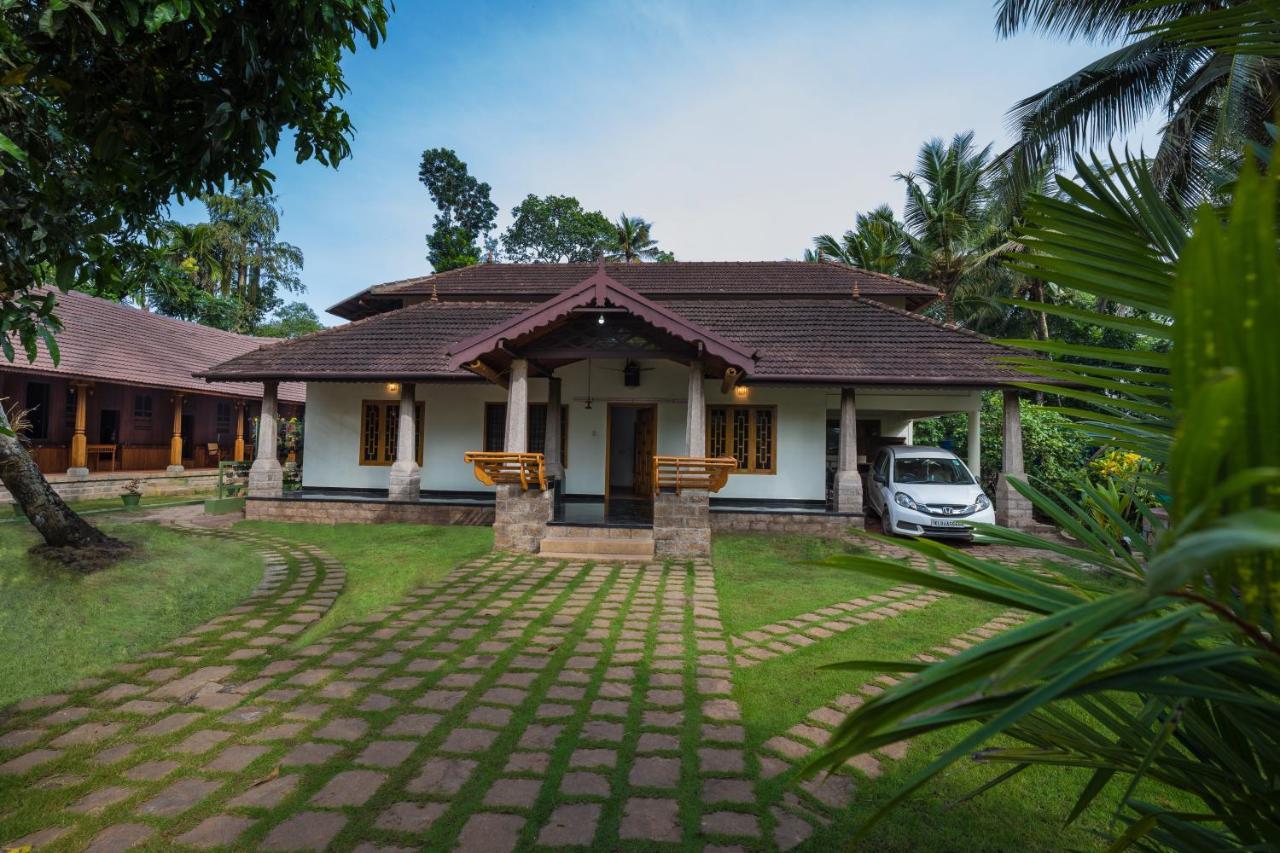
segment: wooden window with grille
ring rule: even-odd
[[[133,409],[134,429],[141,431],[150,431],[153,426],[154,409],[152,396],[148,394],[136,394],[133,399]]]
[[[370,466],[388,466],[394,463],[398,438],[400,403],[396,400],[363,400],[361,406],[359,464]],[[417,464],[422,465],[424,457],[424,426],[425,404],[419,401],[415,407],[415,443]]]
[[[487,452],[499,452],[505,450],[506,412],[507,408],[505,403],[486,403],[483,440],[483,450]],[[528,425],[527,446],[529,452],[538,453],[545,452],[547,405],[543,403],[529,403],[528,408]],[[567,439],[569,406],[561,405],[561,466],[568,467]]]
[[[776,474],[777,410],[772,406],[714,406],[708,408],[706,446],[706,454],[710,457],[732,456],[737,460],[736,473]]]

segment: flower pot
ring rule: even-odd
[[[125,508],[129,510],[135,510],[139,508],[141,496],[140,494],[122,494],[121,498]]]

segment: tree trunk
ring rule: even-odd
[[[1045,341],[1049,340],[1049,330],[1048,326],[1047,313],[1043,311],[1035,312],[1036,318],[1036,335],[1039,340]],[[1042,304],[1046,303],[1044,282],[1038,279],[1033,279],[1031,283],[1031,293],[1034,300]]]
[[[77,548],[118,545],[117,541],[107,536],[75,514],[52,488],[39,470],[34,460],[15,436],[9,434],[10,426],[4,407],[0,404],[0,480],[7,489],[49,546]]]

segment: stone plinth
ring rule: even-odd
[[[864,508],[863,499],[863,482],[862,475],[856,470],[839,470],[835,476],[834,487],[835,508],[837,512],[846,513],[862,513]]]
[[[283,493],[283,468],[277,460],[269,458],[258,458],[252,465],[249,472],[247,493],[249,497],[280,497]]]
[[[678,492],[663,492],[655,496],[653,530],[656,558],[670,558],[709,557],[711,552],[711,532],[709,502],[709,493],[705,490],[688,489]]]
[[[547,524],[553,518],[554,500],[554,488],[549,487],[546,491],[522,490],[518,485],[501,485],[496,488],[494,515],[494,546],[496,550],[524,553],[537,553]]]
[[[1006,475],[1002,473],[998,478],[994,496],[996,523],[1002,526],[1017,529],[1028,529],[1036,526],[1030,501],[1016,490],[1008,480]]]
[[[419,499],[421,488],[421,477],[419,465],[412,461],[405,462],[397,461],[391,467],[389,475],[388,497],[392,500],[412,501]]]

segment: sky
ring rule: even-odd
[[[284,218],[280,237],[304,250],[305,298],[327,323],[339,322],[323,310],[368,285],[428,273],[424,240],[436,209],[416,175],[424,148],[452,147],[478,178],[491,184],[500,232],[510,221],[510,209],[528,194],[567,194],[615,219],[621,211],[654,222],[653,236],[681,260],[771,260],[801,257],[814,235],[852,228],[855,214],[887,202],[900,211],[904,190],[893,174],[910,170],[921,142],[969,130],[999,150],[1011,141],[1004,117],[1009,106],[1100,56],[1105,48],[1024,34],[1004,41],[996,37],[991,0],[868,2],[668,0],[569,2],[449,2],[398,0],[384,45],[359,50],[343,62],[350,93],[342,101],[356,128],[352,157],[335,170],[314,163],[296,164],[288,142],[270,164]],[[186,222],[201,217],[190,205],[172,213]]]

